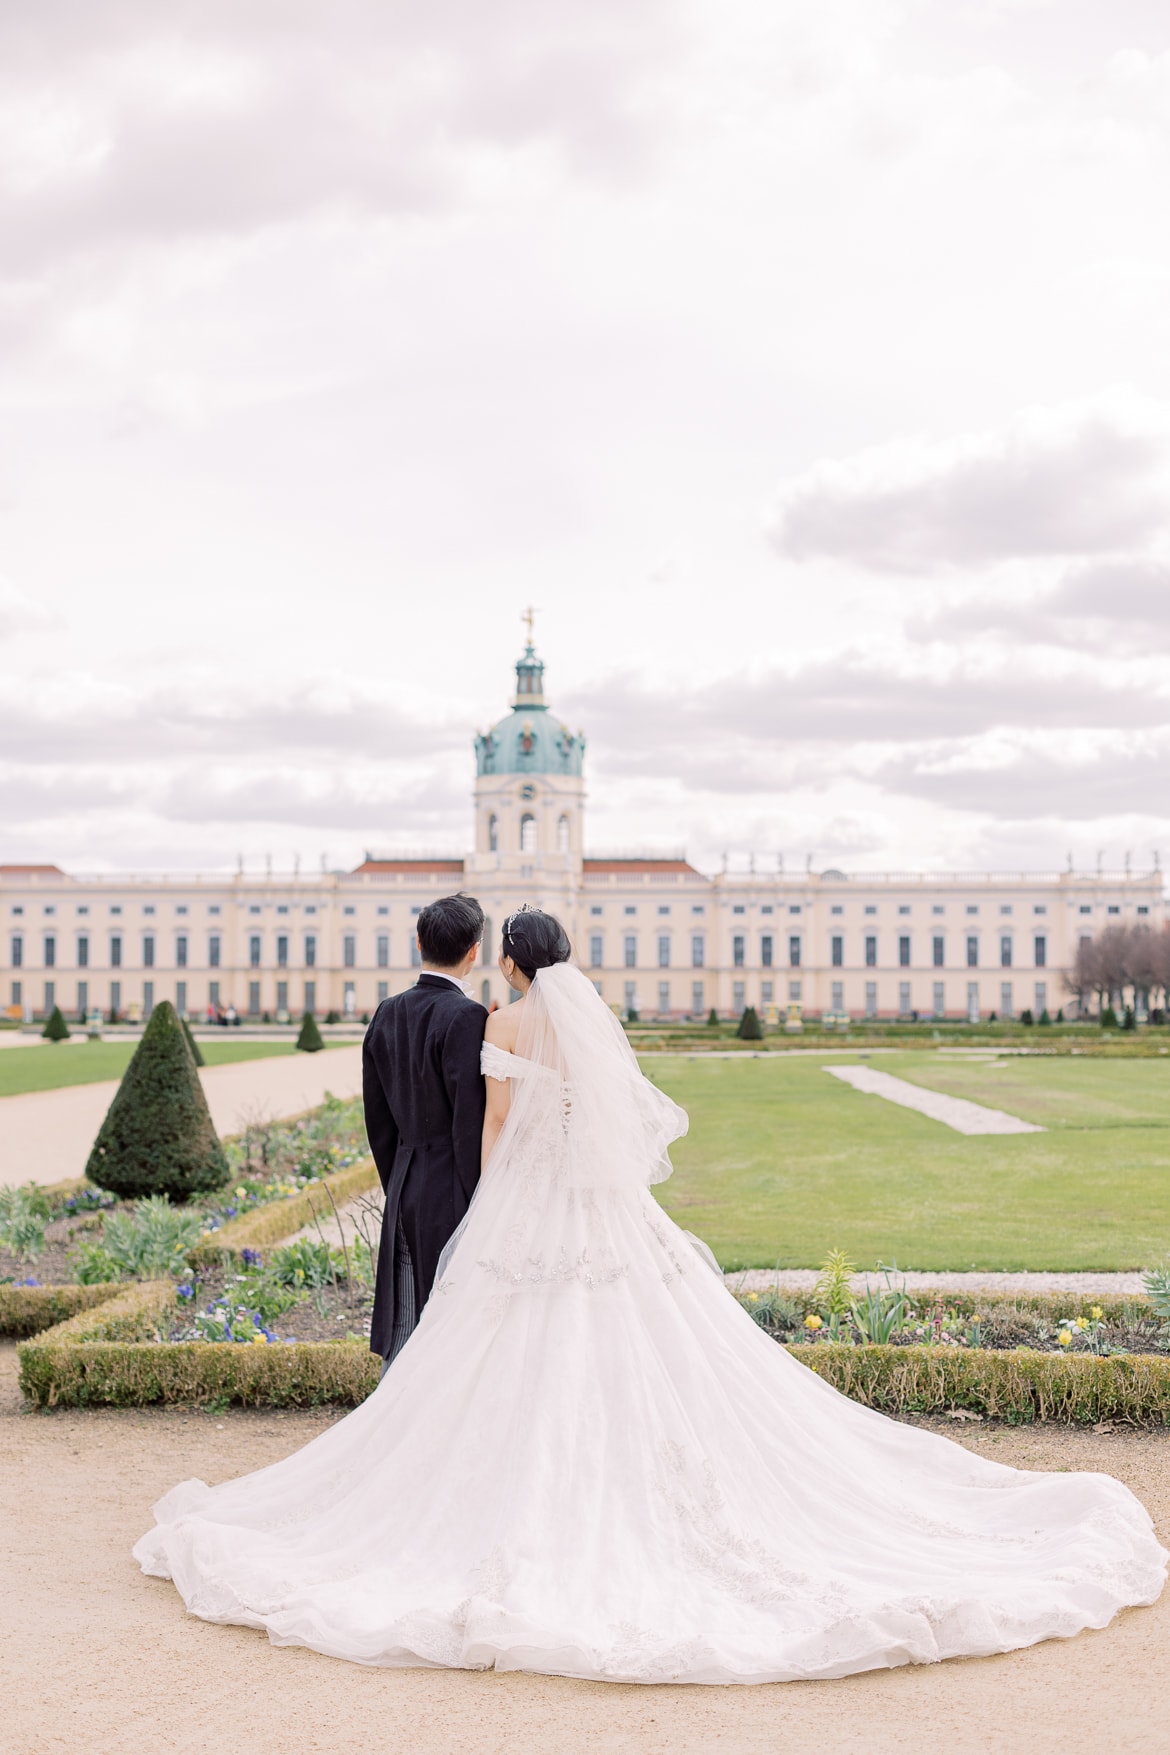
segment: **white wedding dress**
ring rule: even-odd
[[[214,1488],[188,1480],[155,1506],[157,1525],[133,1550],[146,1573],[172,1578],[193,1615],[267,1630],[270,1639],[371,1665],[517,1669],[626,1682],[750,1683],[839,1676],[867,1669],[1007,1650],[1105,1625],[1123,1606],[1153,1603],[1163,1586],[1167,1558],[1138,1499],[1108,1475],[1014,1471],[848,1401],[754,1325],[648,1191],[670,1169],[665,1148],[686,1129],[686,1115],[643,1078],[621,1029],[582,973],[564,965],[541,971],[529,994],[515,1057],[485,1046],[484,1072],[512,1082],[510,1114],[417,1329],[378,1388],[363,1405],[283,1462]]]

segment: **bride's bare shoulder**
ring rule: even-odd
[[[506,1007],[502,1007],[488,1016],[485,1032],[485,1041],[510,1052],[514,1049],[520,1026],[520,1016],[523,1011],[523,1000]]]

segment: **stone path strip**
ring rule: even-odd
[[[878,1096],[898,1105],[916,1111],[965,1135],[1002,1135],[1044,1132],[1043,1128],[1006,1113],[963,1099],[926,1089],[870,1067],[849,1065],[823,1068],[826,1072],[863,1093]]]
[[[94,1139],[117,1088],[117,1080],[0,1098],[0,1186],[32,1181],[47,1184],[82,1175]],[[303,1053],[202,1068],[200,1074],[215,1126],[221,1135],[238,1132],[251,1120],[285,1118],[321,1104],[328,1092],[345,1099],[361,1092],[361,1046],[356,1044],[311,1054]]]

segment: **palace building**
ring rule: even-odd
[[[516,667],[516,691],[506,717],[475,739],[475,847],[461,859],[368,856],[354,871],[327,873],[78,877],[51,865],[0,866],[0,1003],[12,1018],[39,1019],[58,1003],[69,1016],[96,1010],[141,1018],[164,996],[193,1018],[231,1007],[247,1017],[337,1013],[357,1018],[414,980],[418,964],[414,920],[427,901],[462,888],[478,898],[489,921],[474,990],[485,1004],[509,998],[494,960],[502,921],[524,901],[559,915],[573,940],[576,959],[610,1004],[649,1019],[740,1014],[747,1005],[816,1014],[960,1019],[1056,1010],[1070,1001],[1064,982],[1080,940],[1114,921],[1160,925],[1165,915],[1161,873],[998,873],[700,872],[683,857],[593,857],[585,852],[584,736],[570,732],[544,699],[543,667],[530,640]]]

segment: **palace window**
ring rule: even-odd
[[[624,967],[631,968],[637,966],[637,940],[635,935],[627,935],[624,939]]]
[[[979,948],[978,938],[974,936],[968,936],[966,942],[966,963],[968,967],[977,967],[979,960],[978,952]]]
[[[77,963],[79,968],[84,968],[88,966],[89,958],[89,939],[87,935],[80,935],[77,940]]]
[[[1045,935],[1035,935],[1034,940],[1034,966],[1039,967],[1045,967],[1047,959],[1047,940]]]
[[[843,936],[834,934],[831,939],[831,965],[838,968],[843,966]]]
[[[876,967],[877,961],[877,938],[873,934],[865,938],[865,963],[867,967]]]
[[[562,852],[569,852],[570,842],[570,822],[567,815],[563,815],[558,819],[557,832],[557,851]]]
[[[253,968],[259,968],[261,960],[261,939],[259,935],[252,935],[249,939],[249,965]]]
[[[737,935],[732,939],[733,963],[734,967],[743,967],[745,960],[745,940],[743,936]]]
[[[766,968],[773,967],[773,952],[774,942],[772,934],[766,934],[761,937],[761,965]]]
[[[306,967],[316,967],[317,940],[315,935],[309,933],[304,940],[304,962]],[[313,1009],[306,1004],[306,1009]]]
[[[44,959],[44,967],[51,968],[55,966],[56,940],[54,936],[46,936],[43,941]]]
[[[1013,942],[1011,936],[1001,936],[1000,941],[1000,966],[1006,968],[1011,968],[1013,959]]]
[[[603,935],[594,933],[590,938],[590,967],[599,968],[603,966]]]
[[[534,853],[537,849],[537,819],[532,813],[526,813],[521,817],[520,832],[520,850],[524,853]]]
[[[659,935],[657,942],[657,949],[658,967],[663,968],[669,968],[671,963],[671,938],[666,935]]]
[[[498,833],[499,827],[497,815],[493,814],[489,817],[488,826],[488,847],[490,852],[497,852],[499,848]]]
[[[276,944],[276,954],[277,966],[281,968],[287,968],[289,959],[289,940],[286,934],[277,935]],[[287,1009],[286,1006],[278,1009]]]
[[[934,967],[942,968],[945,963],[945,939],[940,936],[935,936],[932,940],[932,962]]]
[[[347,968],[353,968],[356,964],[356,939],[353,934],[343,936],[343,965]]]
[[[177,936],[176,943],[176,966],[180,968],[186,968],[188,963],[188,939],[185,934]]]
[[[114,968],[120,967],[122,963],[122,939],[120,935],[113,935],[110,940],[110,965]],[[218,940],[212,941],[216,946],[216,962],[218,962]]]
[[[693,934],[691,940],[691,960],[693,968],[701,968],[705,966],[705,936],[701,934]]]
[[[19,935],[13,935],[10,942],[10,949],[11,953],[10,960],[13,968],[20,968],[23,964],[23,938]]]
[[[389,936],[383,933],[377,937],[376,944],[376,954],[377,966],[381,968],[389,968]]]
[[[801,940],[799,936],[789,936],[789,966],[798,968],[801,964]]]
[[[153,968],[155,960],[155,939],[152,933],[143,937],[143,968]]]
[[[900,936],[898,942],[898,959],[900,967],[909,967],[911,962],[911,941],[909,936]]]

